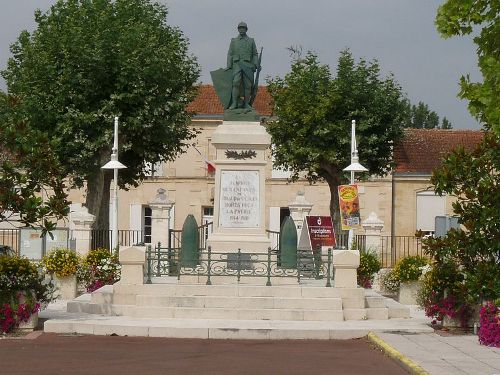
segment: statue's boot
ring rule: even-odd
[[[244,104],[244,108],[247,109],[253,109],[253,107],[249,104],[250,103],[245,101]]]

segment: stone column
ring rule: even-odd
[[[92,225],[95,220],[95,216],[89,213],[87,207],[79,205],[75,206],[77,210],[70,213],[70,228],[72,232],[72,237],[71,239],[75,241],[75,251],[79,254],[83,255],[87,254],[90,249],[91,245],[91,233]]]
[[[121,248],[119,252],[119,261],[121,265],[121,275],[120,284],[135,285],[140,285],[144,284],[144,266],[146,262],[146,247],[133,246],[131,247]]]
[[[155,197],[154,200],[149,203],[152,211],[152,220],[151,237],[152,247],[156,246],[160,241],[163,247],[167,247],[170,224],[170,213],[174,203],[173,201],[169,200],[165,189],[159,188]]]
[[[381,232],[385,223],[377,217],[376,213],[371,212],[367,219],[362,222],[362,225],[364,229],[366,238],[366,249],[369,250],[376,251],[380,256],[381,244]]]
[[[336,288],[357,288],[357,269],[360,263],[360,255],[358,250],[333,250],[334,283]]]
[[[313,205],[305,199],[304,191],[298,191],[297,195],[294,201],[289,203],[290,215],[294,222],[297,230],[297,238],[300,239],[302,228],[304,218],[309,215],[312,209]]]
[[[213,134],[212,143],[216,149],[216,161],[213,232],[209,237],[207,243],[216,252],[236,252],[239,247],[242,252],[266,253],[271,243],[265,231],[265,177],[267,161],[265,155],[271,141],[271,137],[259,122],[239,121],[224,121]]]

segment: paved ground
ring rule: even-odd
[[[387,375],[406,374],[406,371],[364,339],[349,340],[212,340],[146,338],[136,337],[62,335],[45,333],[33,339],[0,339],[0,373],[5,374],[112,374],[128,375],[165,374],[236,374],[240,375],[249,374],[381,374]]]
[[[466,335],[454,335],[444,332],[438,333],[401,334],[387,333],[377,334],[380,338],[419,365],[430,374],[443,375],[462,375],[466,374],[475,375],[500,375],[500,348],[492,348],[479,345],[477,336],[472,334]]]

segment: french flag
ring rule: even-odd
[[[192,145],[194,148],[203,159],[205,163],[205,164],[208,174],[212,174],[215,173],[216,169],[214,164],[207,159],[197,148],[194,144]]]

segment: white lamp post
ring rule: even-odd
[[[355,120],[352,120],[351,127],[351,164],[347,167],[342,170],[350,172],[350,184],[354,186],[355,180],[355,172],[362,172],[369,171],[365,167],[360,164],[359,161],[356,141],[355,134]],[[352,249],[352,245],[354,238],[354,233],[353,229],[350,229],[348,239],[348,249],[350,250]]]
[[[111,156],[111,160],[100,168],[105,169],[112,169],[114,172],[114,185],[113,194],[111,198],[112,212],[109,219],[111,223],[112,231],[112,242],[111,244],[112,250],[116,249],[118,245],[118,170],[126,168],[127,167],[118,161],[118,117],[114,117],[114,141]]]

